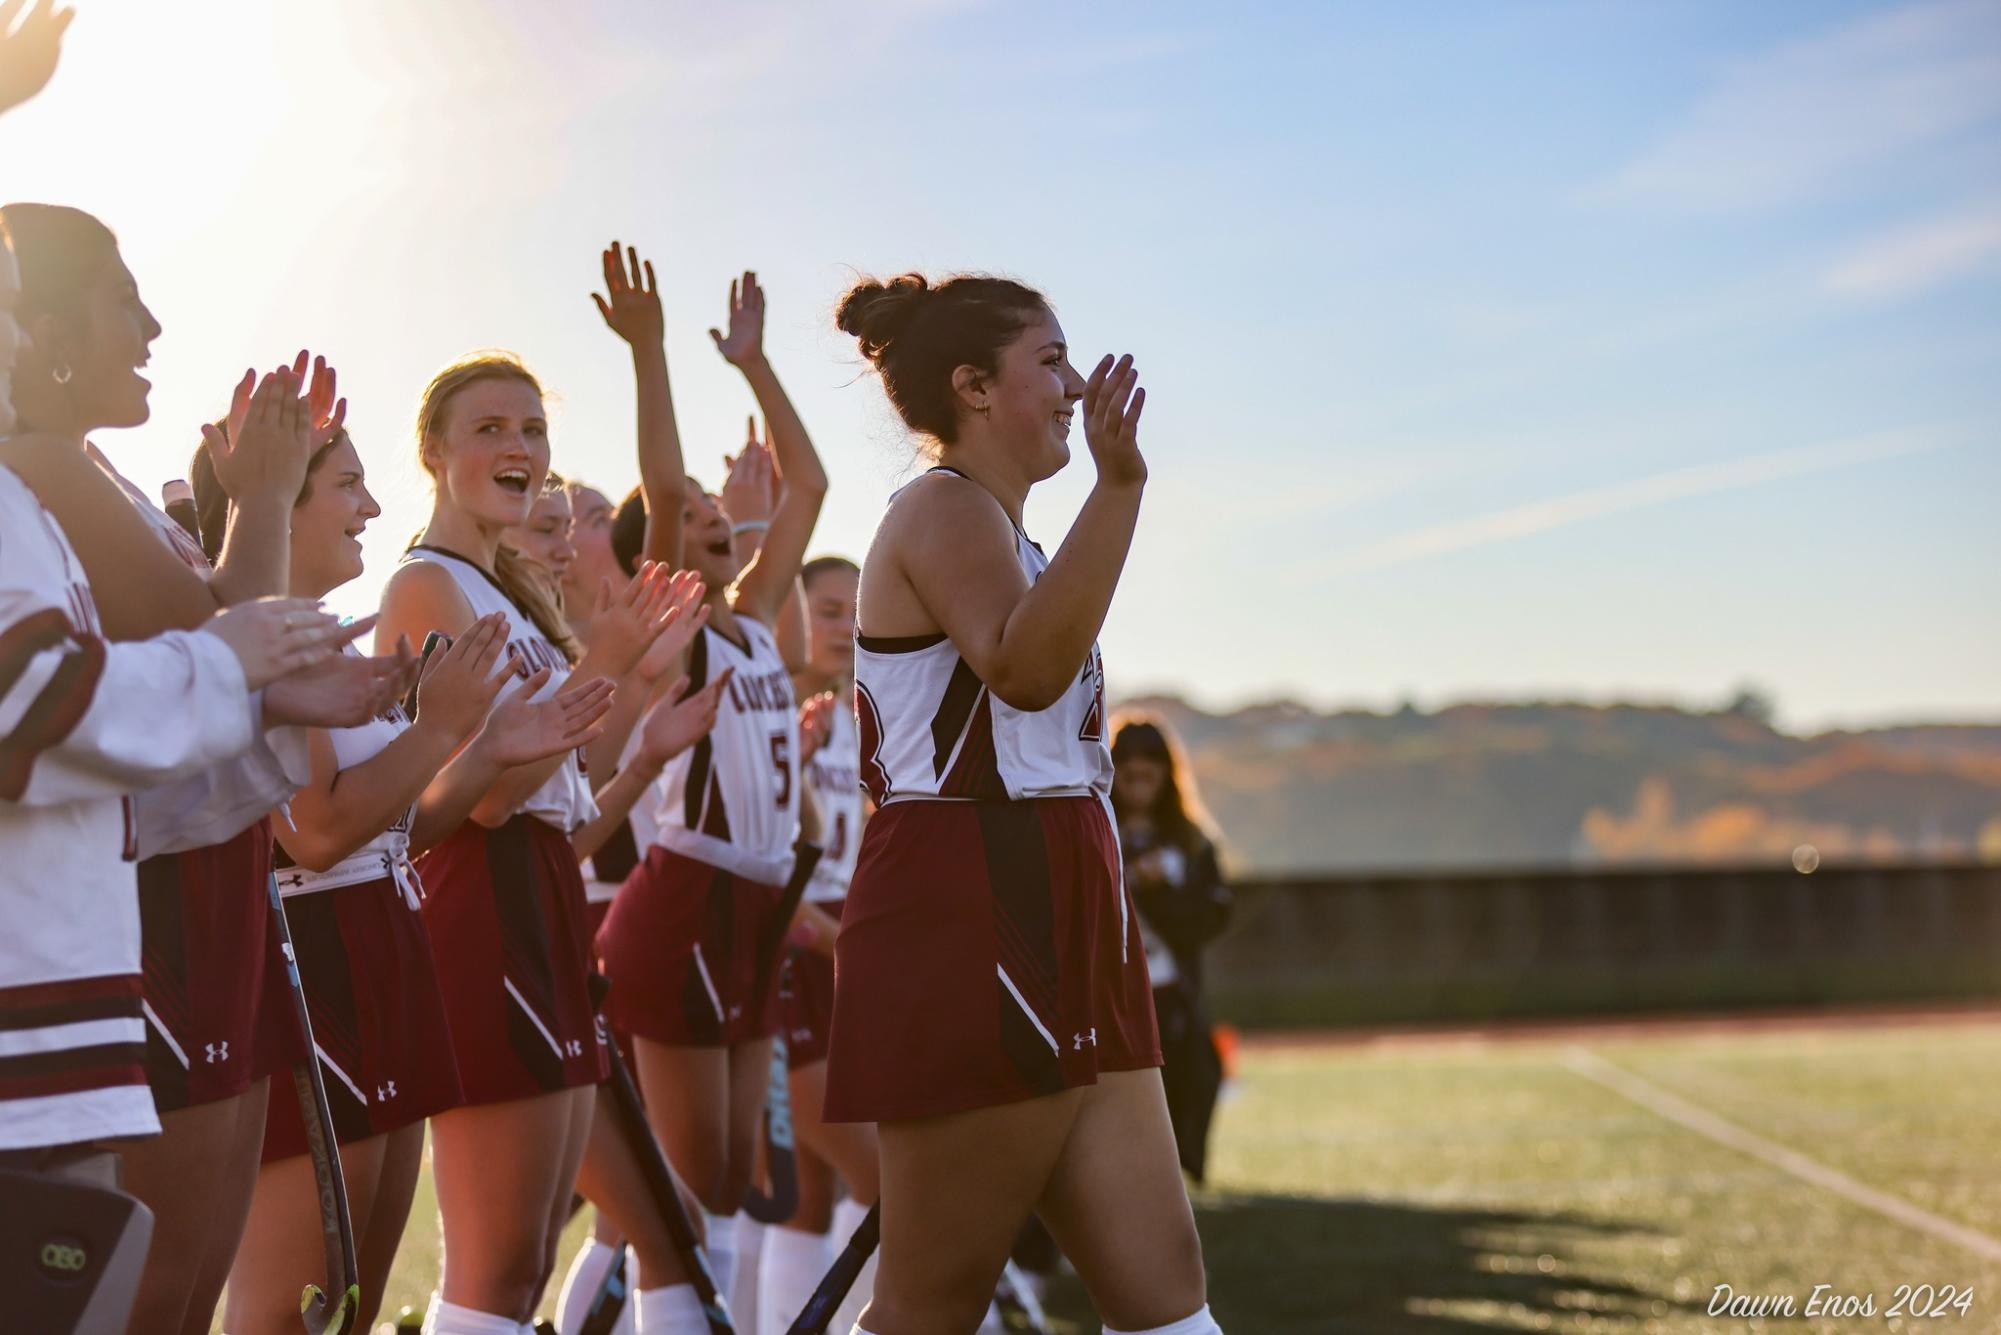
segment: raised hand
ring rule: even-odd
[[[740,279],[732,282],[730,291],[727,332],[712,327],[708,332],[725,359],[742,371],[763,359],[762,340],[765,321],[765,297],[753,271],[745,271]]]
[[[482,726],[495,698],[520,668],[519,660],[511,657],[497,673],[494,668],[507,644],[508,620],[503,613],[493,613],[476,620],[442,652],[434,652],[424,665],[419,682],[417,718],[423,726],[432,727],[458,741],[470,736]]]
[[[709,610],[704,601],[706,586],[698,574],[691,570],[676,570],[668,581],[667,611],[672,614],[669,623],[642,656],[634,671],[642,683],[649,686],[680,660],[682,654],[709,619]]]
[[[716,721],[721,695],[733,673],[734,668],[726,668],[706,686],[691,694],[687,692],[688,680],[685,676],[675,682],[662,700],[651,708],[640,724],[637,762],[650,769],[658,769],[708,734]]]
[[[345,399],[337,397],[337,372],[323,355],[310,358],[310,383],[306,396],[311,425],[311,450],[316,452],[335,438],[343,426],[347,404]],[[296,383],[307,384],[309,351],[301,349],[291,367],[291,373]]]
[[[592,299],[607,325],[624,340],[635,347],[660,345],[664,337],[664,319],[651,260],[642,263],[635,248],[625,247],[622,253],[620,243],[615,240],[602,252],[602,264],[607,296],[592,295]]]
[[[602,581],[586,643],[586,654],[594,668],[620,678],[634,669],[656,639],[682,616],[682,604],[673,601],[673,586],[666,566],[655,562],[645,562],[621,591],[613,593],[609,581]]]
[[[1147,466],[1138,448],[1137,429],[1147,392],[1138,386],[1137,370],[1129,353],[1115,362],[1109,353],[1099,363],[1087,381],[1083,397],[1087,441],[1101,480],[1118,485],[1138,485],[1147,479]]]
[[[374,656],[338,655],[274,680],[264,691],[263,716],[266,723],[336,728],[354,727],[386,713],[407,692],[417,673],[418,662],[405,641],[400,641],[394,653]],[[375,618],[371,617],[344,629],[350,639],[373,626]]]
[[[827,741],[831,733],[833,713],[837,705],[836,696],[831,692],[823,692],[810,698],[800,706],[798,718],[800,734],[800,766],[804,766]]]
[[[203,625],[201,631],[217,636],[232,650],[244,672],[248,688],[255,691],[292,672],[312,666],[340,653],[340,647],[372,628],[374,617],[344,628],[336,617],[320,611],[315,600],[300,598],[266,598],[222,610]]]
[[[602,732],[601,720],[611,707],[614,689],[611,680],[596,677],[572,682],[550,698],[537,701],[531,697],[548,681],[549,669],[544,668],[527,678],[522,687],[491,711],[473,744],[483,750],[489,760],[502,767],[526,765],[586,746]]]
[[[768,523],[776,508],[779,494],[779,481],[769,444],[758,439],[755,418],[747,418],[747,441],[737,455],[724,457],[727,474],[720,493],[721,506],[734,525],[753,523]]]
[[[287,507],[295,502],[304,482],[311,453],[312,425],[308,401],[298,396],[300,381],[289,368],[281,368],[256,381],[254,392],[250,389],[255,373],[250,371],[236,389],[227,428],[205,423],[202,428],[218,480],[232,501],[240,503],[257,498],[281,498]]]
[[[55,9],[53,0],[37,0],[16,26],[15,19],[21,15],[25,0],[5,0],[0,5],[0,113],[33,97],[47,85],[58,63],[61,38],[75,15],[71,8]]]

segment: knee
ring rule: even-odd
[[[524,1320],[530,1318],[543,1290],[551,1253],[541,1233],[505,1245],[490,1247],[479,1261],[477,1277],[468,1286],[473,1291],[464,1299],[452,1299],[477,1309]],[[452,1259],[448,1250],[445,1262],[449,1271]]]

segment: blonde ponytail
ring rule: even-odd
[[[581,659],[582,647],[569,627],[563,610],[560,591],[555,588],[545,568],[503,543],[496,551],[494,577],[504,592],[564,654],[573,666]]]

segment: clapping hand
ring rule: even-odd
[[[668,593],[667,611],[672,614],[668,624],[642,656],[634,671],[644,685],[649,686],[665,674],[668,669],[677,663],[694,638],[709,621],[709,609],[704,602],[706,587],[700,576],[692,570],[676,570],[667,581]]]
[[[609,679],[598,677],[573,681],[554,695],[539,701],[532,697],[549,680],[550,669],[544,668],[527,677],[522,687],[492,710],[474,742],[492,763],[504,767],[527,765],[586,746],[602,733],[602,718],[611,709],[614,687]]]
[[[649,769],[658,769],[708,734],[716,721],[721,694],[733,674],[734,668],[726,668],[712,681],[700,690],[688,694],[688,679],[684,676],[675,682],[662,700],[651,708],[640,725],[637,763]]]
[[[592,299],[608,326],[634,348],[660,345],[664,337],[664,318],[651,261],[640,261],[635,248],[626,247],[622,254],[620,243],[615,240],[602,253],[602,264],[607,296],[592,295]]]
[[[255,691],[282,677],[339,654],[341,647],[373,626],[374,617],[354,627],[343,627],[337,618],[320,610],[315,600],[299,598],[265,598],[235,606],[219,612],[202,626],[202,631],[219,637],[232,651],[243,671],[248,688]]]
[[[387,712],[408,690],[419,666],[406,641],[400,641],[394,653],[372,657],[338,654],[272,682],[264,691],[263,715],[266,723],[332,728],[356,727]],[[374,625],[374,616],[344,628],[347,639],[359,636]]]
[[[769,444],[758,439],[755,418],[748,418],[747,423],[747,441],[738,454],[723,456],[727,472],[719,497],[722,509],[736,527],[746,524],[766,524],[777,507],[780,485]]]
[[[673,582],[665,565],[645,561],[623,589],[614,594],[609,580],[602,581],[587,639],[587,654],[594,668],[618,678],[633,670],[660,636],[684,615],[685,604],[676,600]]]
[[[507,644],[508,618],[501,612],[478,618],[442,652],[434,651],[424,663],[418,687],[417,718],[424,727],[437,729],[456,742],[472,735],[482,724],[504,685],[521,671],[520,659],[512,656],[495,672],[495,665]]]
[[[765,297],[753,271],[745,271],[740,280],[732,280],[726,332],[712,327],[708,332],[722,356],[741,371],[763,359],[762,340],[765,321]]]
[[[810,698],[800,706],[798,718],[800,737],[800,766],[804,766],[830,738],[834,710],[837,706],[837,697],[831,692],[823,692]]]
[[[20,18],[25,0],[5,0],[0,5],[0,113],[32,98],[47,85],[58,63],[61,38],[74,17],[73,9],[54,9],[54,0],[35,0],[24,17]]]
[[[312,426],[308,401],[299,396],[300,379],[288,368],[280,368],[259,379],[249,370],[234,392],[227,425],[203,424],[202,431],[219,482],[232,501],[240,504],[254,498],[280,498],[289,509],[303,487],[311,452]]]

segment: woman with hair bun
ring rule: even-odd
[[[1087,380],[1071,366],[1065,334],[1041,294],[1009,279],[962,275],[935,286],[914,274],[855,285],[837,313],[936,465],[892,497],[863,564],[854,677],[862,782],[880,808],[866,826],[838,938],[825,1120],[878,1122],[883,1236],[873,1299],[854,1329],[874,1335],[940,1335],[977,1329],[1021,1223],[1037,1213],[1070,1258],[1111,1332],[1200,1335],[1219,1329],[1208,1312],[1199,1240],[1176,1159],[1143,947],[1125,888],[1110,810],[1102,663],[1095,643],[1132,540],[1147,472],[1136,438],[1145,396],[1130,357],[1102,359]],[[1098,479],[1053,559],[1021,531],[1027,492],[1069,462],[1068,434],[1080,399]]]

